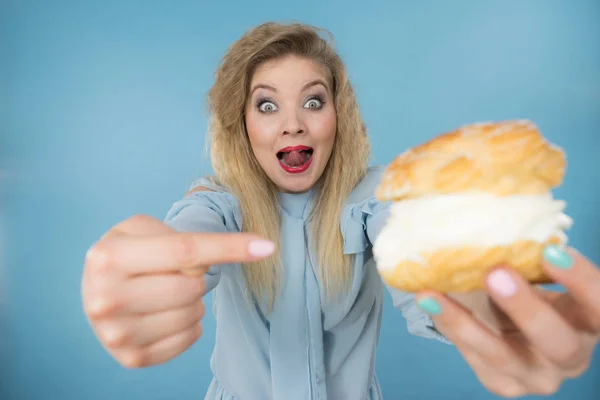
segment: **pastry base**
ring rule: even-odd
[[[486,248],[476,247],[468,247],[441,249],[427,254],[421,254],[426,263],[406,261],[400,263],[392,270],[378,270],[385,283],[391,287],[407,292],[417,292],[429,290],[445,293],[469,292],[486,288],[485,280],[489,272],[499,266],[507,266],[519,273],[527,281],[533,284],[548,284],[553,282],[544,271],[542,265],[543,261],[542,250],[549,243],[559,244],[558,238],[553,238],[544,243],[532,241],[518,241],[511,245]]]

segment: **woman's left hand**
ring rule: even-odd
[[[562,285],[567,291],[563,293],[542,291],[525,282],[518,274],[508,268],[496,268],[487,278],[488,294],[491,300],[504,315],[496,321],[506,320],[511,323],[486,324],[458,302],[438,293],[420,293],[417,300],[432,316],[437,329],[455,345],[485,387],[492,392],[503,397],[517,397],[529,394],[549,395],[556,392],[565,379],[578,377],[588,369],[594,349],[600,338],[600,271],[596,265],[571,248],[565,254],[553,246],[545,250],[545,269],[555,282]],[[438,307],[431,298],[438,300]]]

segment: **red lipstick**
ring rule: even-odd
[[[300,145],[298,146],[291,146],[283,148],[277,153],[279,163],[282,168],[287,172],[292,174],[296,174],[301,173],[307,170],[310,166],[312,162],[314,152],[312,148],[307,146]],[[285,155],[282,153],[288,153],[293,151],[305,151],[310,152],[307,161],[301,165],[297,166],[291,166],[287,165],[284,162]]]

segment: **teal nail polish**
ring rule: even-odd
[[[572,267],[573,261],[572,257],[558,246],[554,245],[549,245],[544,249],[543,254],[544,258],[550,263],[556,267],[562,269],[568,269]]]
[[[420,299],[417,303],[420,308],[424,311],[429,314],[436,315],[440,314],[442,311],[441,304],[440,306],[439,302],[434,299],[429,297],[425,297],[425,298]]]

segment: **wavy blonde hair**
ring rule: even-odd
[[[260,166],[252,150],[245,126],[245,107],[250,95],[250,82],[255,71],[262,63],[288,55],[295,55],[315,61],[324,67],[328,73],[337,117],[337,132],[331,156],[315,188],[316,201],[312,213],[316,253],[319,267],[319,278],[324,300],[328,301],[345,292],[352,280],[352,256],[344,254],[340,222],[341,212],[346,198],[364,176],[368,166],[371,148],[357,102],[344,65],[332,44],[320,35],[324,30],[308,25],[296,23],[292,24],[265,23],[247,32],[230,47],[217,70],[214,84],[208,94],[210,121],[210,153],[217,183],[227,187],[238,200],[243,220],[242,231],[256,233],[280,245],[280,222],[279,191]],[[281,286],[281,254],[277,252],[272,257],[244,266],[247,291],[245,295],[251,295],[271,311]]]

